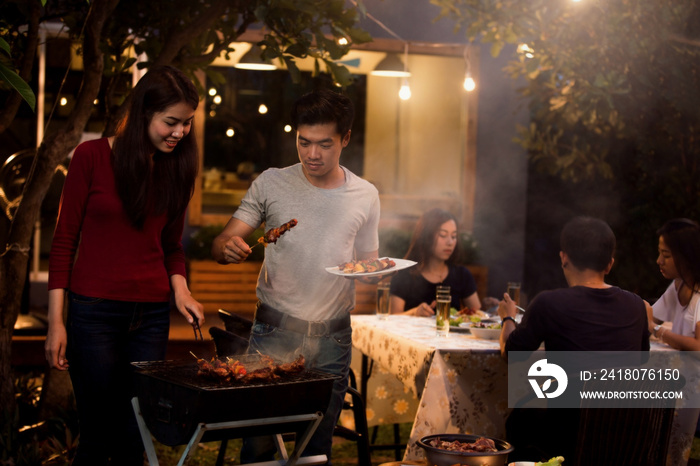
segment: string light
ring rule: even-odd
[[[408,78],[404,78],[404,79],[403,83],[399,91],[399,95],[400,99],[405,100],[407,100],[411,98],[412,93],[408,82]]]
[[[469,47],[467,45],[464,50],[465,68],[466,68],[465,73],[465,78],[463,83],[463,87],[467,92],[471,92],[476,88],[476,84],[471,74],[470,63],[469,51]]]
[[[366,17],[371,20],[396,39],[404,42],[404,75],[411,76],[407,69],[408,51],[408,43],[392,30],[383,23],[368,12],[365,12]],[[476,83],[471,74],[469,57],[468,55],[469,47],[467,46],[464,51],[464,55],[466,66],[465,78],[463,84],[464,88],[468,93],[476,89]],[[404,77],[402,85],[399,91],[399,97],[403,100],[407,100],[411,98],[411,91],[407,77]],[[397,75],[398,70],[393,74],[381,74],[381,70],[374,69],[371,73],[372,75],[393,76]],[[349,0],[357,9],[359,6],[357,0]],[[431,44],[430,45],[435,46],[438,44]]]
[[[408,77],[404,77],[402,85],[399,91],[399,99],[406,100],[410,99],[412,94],[411,91],[408,80]],[[408,75],[408,69],[407,65],[408,61],[408,42],[404,42],[404,73]]]
[[[524,43],[523,43],[518,46],[517,51],[521,54],[522,54],[527,58],[533,58],[534,56],[534,50],[526,44]]]

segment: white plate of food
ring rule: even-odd
[[[491,324],[482,324],[481,325],[477,324],[472,324],[470,331],[473,336],[480,339],[494,340],[499,338],[501,333],[501,327],[499,323]]]
[[[377,276],[391,273],[414,266],[416,263],[415,261],[385,257],[375,260],[381,262],[385,262],[387,265],[379,270],[365,271],[361,270],[371,270],[375,266],[372,261],[352,261],[332,267],[326,267],[325,270],[332,274],[345,277],[356,277]]]
[[[466,322],[471,320],[477,322],[483,320],[491,319],[493,316],[481,310],[477,310],[468,308],[462,308],[458,313],[458,315],[462,316]]]

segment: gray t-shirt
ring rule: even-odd
[[[353,259],[353,252],[370,252],[378,249],[378,227],[380,211],[378,192],[374,186],[343,167],[346,182],[336,189],[317,188],[308,182],[299,163],[283,169],[272,168],[265,171],[255,180],[233,216],[255,228],[265,221],[265,230],[277,227],[292,219],[297,219],[298,225],[288,231],[275,243],[266,248],[264,262],[258,279],[257,296],[264,303],[278,310],[302,319],[314,321],[339,317],[353,309],[355,304],[354,281],[328,273],[325,269]]]

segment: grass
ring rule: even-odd
[[[354,442],[335,437],[333,446],[332,461],[335,466],[352,466],[358,464],[356,446]],[[203,444],[199,444],[195,450],[193,456],[187,464],[191,466],[214,466],[219,452],[220,441]],[[179,461],[186,446],[170,447],[156,443],[155,447],[159,462],[162,466],[175,465]],[[235,439],[228,442],[225,457],[225,465],[240,465],[239,456],[241,445],[240,439]],[[371,453],[373,466],[377,466],[383,463],[395,461],[393,450],[376,450]],[[393,443],[393,428],[389,425],[379,427],[375,443],[377,445]],[[411,424],[402,424],[400,428],[401,441],[406,444],[411,428]],[[288,444],[288,452],[292,451],[294,445]]]

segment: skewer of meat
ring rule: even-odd
[[[257,369],[249,371],[239,360],[227,357],[225,361],[215,358],[210,361],[197,357],[194,353],[190,352],[197,359],[198,371],[198,375],[224,383],[230,382],[234,380],[246,383],[264,381],[270,381],[278,379],[284,375],[297,373],[303,371],[305,367],[305,360],[303,355],[299,355],[294,361],[282,364],[276,364],[272,358],[261,354],[261,362],[263,366]]]
[[[281,236],[292,228],[298,224],[297,219],[293,219],[283,224],[279,227],[270,229],[262,236],[258,240],[258,244],[263,244],[266,248],[268,244],[272,244],[276,243]]]

